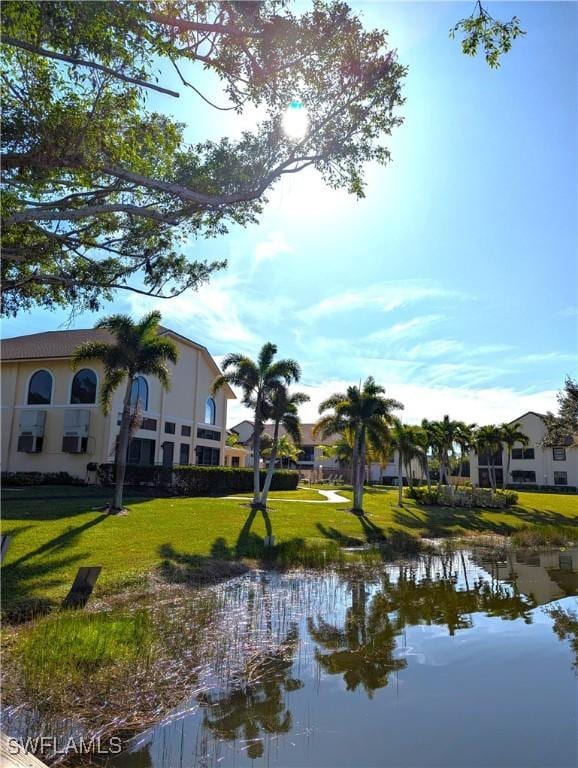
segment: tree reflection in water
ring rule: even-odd
[[[553,621],[553,630],[561,641],[568,640],[575,657],[572,667],[578,675],[578,613],[574,611],[566,610],[558,605],[547,610],[548,614]]]
[[[293,660],[298,641],[298,632],[296,626],[292,626],[284,642],[277,652],[259,660],[252,665],[243,684],[235,687],[224,695],[214,698],[206,696],[204,700],[207,710],[204,715],[203,726],[211,730],[217,738],[232,741],[240,739],[246,741],[248,755],[254,760],[264,754],[264,746],[261,734],[277,734],[288,733],[292,727],[292,716],[285,702],[285,693],[301,688],[303,683],[291,675]]]
[[[363,581],[350,582],[351,605],[346,611],[343,626],[339,628],[320,617],[308,621],[309,634],[321,648],[316,650],[316,659],[327,673],[342,675],[348,690],[355,690],[360,684],[371,698],[374,691],[387,685],[390,674],[406,667],[406,660],[395,656],[396,638],[406,626],[427,625],[446,626],[450,635],[473,626],[472,614],[479,612],[508,620],[521,619],[531,624],[531,610],[535,605],[507,584],[496,580],[489,581],[480,576],[468,579],[465,562],[462,557],[464,587],[458,588],[458,570],[461,562],[457,556],[430,556],[410,564],[399,565],[395,574],[392,570],[385,573],[378,588],[369,599],[369,586]]]

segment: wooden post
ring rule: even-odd
[[[99,565],[95,567],[80,567],[71,589],[67,596],[62,603],[62,608],[83,608],[87,603],[102,569]]]

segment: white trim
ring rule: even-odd
[[[13,409],[38,409],[40,408],[45,409],[50,408],[57,409],[61,408],[74,409],[78,408],[99,409],[100,405],[96,403],[94,404],[42,404],[41,406],[38,404],[31,404],[15,405]],[[2,406],[5,410],[13,406]]]
[[[70,377],[68,392],[68,402],[70,406],[81,405],[96,405],[98,401],[99,390],[100,388],[100,378],[97,372],[92,368],[85,366],[73,372],[71,379]],[[72,385],[75,378],[82,370],[87,370],[91,372],[96,376],[96,382],[95,403],[77,403],[73,404],[71,401],[72,391]]]
[[[46,406],[47,405],[51,405],[52,403],[54,391],[54,375],[50,369],[41,367],[35,370],[29,375],[26,386],[25,391],[25,398],[27,405],[36,408],[40,405]],[[29,404],[28,402],[30,383],[33,376],[37,373],[42,371],[45,371],[50,375],[51,379],[51,383],[50,402],[47,404]]]

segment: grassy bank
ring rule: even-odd
[[[168,578],[180,579],[184,569],[199,568],[208,560],[260,559],[264,554],[264,536],[274,534],[281,562],[299,561],[299,553],[308,550],[317,558],[327,551],[337,552],[338,547],[382,540],[396,531],[415,537],[476,533],[510,534],[521,529],[543,530],[545,526],[564,527],[564,535],[578,538],[578,496],[520,493],[519,504],[503,512],[427,507],[406,499],[403,508],[398,507],[396,490],[367,489],[365,518],[347,513],[348,504],[311,504],[306,501],[318,497],[312,490],[273,494],[269,513],[252,512],[245,501],[226,498],[126,498],[130,513],[127,517],[108,517],[96,508],[109,496],[93,489],[65,488],[27,488],[21,491],[5,490],[3,501],[3,532],[13,536],[3,570],[3,607],[38,598],[60,601],[68,591],[78,567],[101,565],[103,570],[97,586],[97,594],[116,589],[161,565]],[[351,491],[338,489],[345,496],[351,499]]]

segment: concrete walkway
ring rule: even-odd
[[[276,498],[272,497],[268,498],[268,502],[283,502],[307,504],[322,504],[331,503],[335,504],[346,503],[351,504],[351,500],[343,496],[339,492],[332,490],[325,490],[302,488],[298,488],[301,490],[314,490],[325,498],[318,500],[312,500],[281,498]],[[234,496],[230,496],[226,499],[237,500],[241,500],[245,501],[250,500],[250,497]]]

